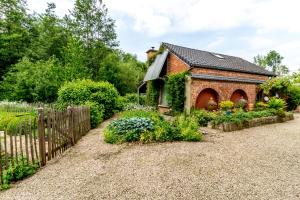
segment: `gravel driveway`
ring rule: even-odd
[[[205,138],[205,142],[195,143],[181,142],[141,145],[134,144],[114,145],[104,144],[101,134],[105,123],[98,129],[93,130],[74,147],[67,151],[60,159],[54,160],[32,177],[20,182],[7,191],[0,193],[0,199],[23,199],[60,199],[64,200],[73,199],[202,199],[300,199],[300,115],[296,114],[294,120],[289,122],[248,129],[229,133],[215,132],[211,131]]]

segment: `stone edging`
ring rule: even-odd
[[[268,124],[279,123],[280,123],[295,119],[294,118],[294,116],[291,112],[284,117],[274,116],[267,117],[257,118],[250,120],[244,121],[244,122],[240,124],[230,123],[225,123],[218,125],[220,126],[214,127],[214,128],[222,130],[225,132],[229,132],[239,130],[246,128],[248,128],[260,126]]]

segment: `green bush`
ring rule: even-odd
[[[140,135],[144,132],[150,131],[154,129],[154,122],[149,118],[135,117],[131,117],[133,118],[122,118],[112,121],[109,125],[104,134],[105,140],[106,142],[111,143],[116,143],[129,142],[136,141],[140,140]]]
[[[199,127],[197,118],[192,116],[186,116],[182,114],[183,115],[178,116],[175,121],[175,126],[178,127],[179,131],[181,135],[181,139],[185,141],[198,141],[202,140],[202,133],[200,133],[198,129]]]
[[[234,107],[234,103],[231,101],[221,101],[219,105],[221,110],[225,111],[229,111],[230,110]]]
[[[7,130],[8,132],[8,134],[24,134],[24,131],[36,128],[35,126],[34,128],[34,119],[35,121],[37,117],[35,112],[22,112],[18,113],[14,112],[9,112],[3,111],[5,112],[0,112],[0,130]],[[22,127],[23,132],[19,132],[21,125]],[[32,123],[29,122],[31,121]]]
[[[292,85],[288,87],[287,90],[288,97],[287,102],[288,110],[294,110],[296,109],[299,104],[300,106],[300,87],[295,85]]]
[[[282,99],[274,97],[271,97],[268,103],[267,102],[267,107],[270,109],[280,110],[281,109],[285,109],[286,107],[286,102]]]
[[[201,140],[201,134],[198,133],[198,123],[196,118],[187,118],[184,120],[179,119],[172,123],[167,121],[157,112],[146,111],[140,110],[131,110],[129,111],[125,111],[119,114],[121,118],[113,122],[105,129],[104,134],[105,141],[109,143],[118,143],[135,141],[139,141],[144,143],[151,142],[160,142],[181,140],[190,141],[197,141]]]
[[[186,72],[182,72],[184,73],[180,73],[169,75],[166,82],[167,98],[168,104],[174,112],[181,112],[184,110],[185,94],[185,90]]]
[[[147,84],[146,95],[145,100],[145,104],[149,106],[153,106],[156,107],[158,105],[159,91],[160,86],[158,81],[156,80],[151,80],[153,81],[148,81]]]
[[[205,110],[193,110],[191,114],[193,116],[197,119],[199,126],[207,126],[209,122],[216,118],[217,114],[214,112],[209,112]]]
[[[35,164],[27,163],[27,159],[23,157],[19,157],[14,160],[14,164],[15,163],[13,166],[10,162],[8,169],[4,170],[3,173],[3,182],[1,186],[1,189],[8,189],[11,182],[15,182],[16,181],[21,180],[34,174],[35,174],[39,166],[38,162],[34,163]],[[16,159],[18,159],[18,162],[16,162]]]
[[[259,111],[264,110],[267,108],[268,104],[263,102],[257,102],[255,105],[255,110]]]
[[[89,107],[90,109],[90,117],[91,127],[93,128],[97,127],[97,125],[103,121],[104,113],[104,106],[91,101],[86,101],[84,105]]]
[[[110,117],[118,108],[118,99],[119,95],[117,91],[113,85],[107,82],[94,82],[90,80],[78,80],[67,83],[60,88],[58,94],[58,99],[57,104],[63,107],[67,107],[69,105],[84,105],[88,102],[89,105],[93,104],[93,110],[97,107],[100,109],[98,113],[94,112],[96,111],[90,112],[95,114],[94,116],[91,116],[91,120],[95,120],[91,124],[95,125],[96,122],[103,117],[105,119]],[[103,116],[100,116],[100,113],[103,113]]]
[[[136,93],[129,93],[124,96],[124,97],[127,101],[127,103],[134,103],[138,104],[138,101],[140,105],[145,105],[145,96],[143,95],[139,95]]]

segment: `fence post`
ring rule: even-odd
[[[75,136],[74,131],[73,116],[73,108],[70,106],[68,106],[67,109],[68,122],[69,134],[70,135],[72,139],[71,140],[71,144],[74,145],[75,143]]]
[[[46,164],[46,157],[45,140],[45,134],[44,117],[44,109],[40,107],[39,109],[38,107],[38,129],[39,145],[40,163],[41,166],[45,166]]]

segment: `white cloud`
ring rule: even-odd
[[[217,37],[217,38],[208,44],[206,48],[209,49],[213,49],[217,47],[218,47],[224,43],[225,39],[224,37]]]
[[[284,30],[292,32],[300,32],[300,26],[297,26],[300,15],[298,9],[300,6],[300,2],[296,0],[267,0],[263,1],[259,0],[209,0],[211,1],[203,0],[153,0],[149,1],[133,0],[122,1],[118,0],[107,0],[106,3],[112,13],[122,13],[132,18],[134,22],[134,30],[146,33],[150,35],[159,36],[172,32],[182,33],[211,30],[220,30],[234,28],[243,25],[251,25],[265,31],[280,30]]]

